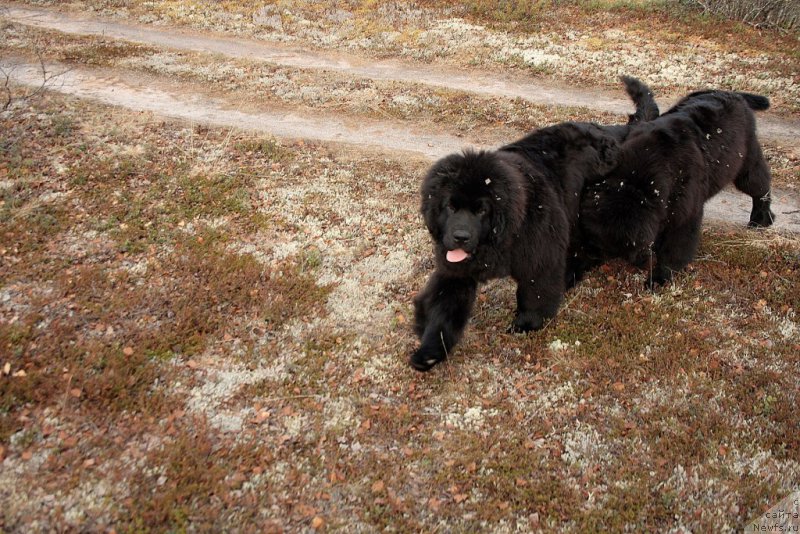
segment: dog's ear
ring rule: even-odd
[[[491,225],[492,238],[497,244],[506,239],[509,232],[516,233],[522,226],[525,220],[528,201],[527,185],[528,179],[522,170],[526,160],[515,153],[500,150],[494,153],[497,160],[496,174],[499,179],[492,184],[495,188],[491,200],[492,204]]]
[[[421,196],[421,206],[420,210],[430,234],[437,240],[441,239],[444,230],[439,225],[439,220],[443,207],[443,197],[445,193],[444,183],[456,176],[459,162],[463,161],[463,157],[458,154],[453,154],[438,161],[431,167],[423,180],[420,192]]]
[[[497,243],[501,242],[505,233],[507,222],[504,210],[495,204],[493,204],[492,213],[490,221],[491,223],[491,238],[493,242]]]

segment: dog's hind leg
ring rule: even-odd
[[[734,181],[735,185],[739,190],[752,197],[752,209],[748,227],[768,227],[772,225],[775,217],[770,208],[771,204],[771,173],[764,159],[759,144],[754,140],[751,144],[751,148],[748,154],[748,160]]]
[[[449,352],[459,340],[467,323],[477,292],[477,282],[469,278],[454,278],[434,273],[423,291],[415,300],[415,330],[421,341],[420,347],[411,355],[410,364],[419,371],[426,371],[447,358]]]
[[[672,279],[673,273],[684,269],[694,258],[699,243],[702,220],[702,210],[698,215],[678,226],[667,227],[658,238],[653,248],[656,256],[656,266],[650,272],[646,285],[649,290],[657,286],[665,284]]]

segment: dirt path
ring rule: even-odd
[[[322,113],[289,107],[265,108],[261,103],[234,101],[226,93],[214,93],[212,88],[161,77],[144,76],[122,70],[73,68],[54,65],[51,69],[66,71],[52,88],[57,91],[110,104],[185,120],[266,133],[280,137],[313,139],[328,142],[340,142],[360,147],[413,153],[433,159],[469,146],[493,147],[508,139],[479,137],[473,132],[460,137],[428,123],[420,127],[401,121],[353,119],[344,114]],[[487,95],[522,98],[535,103],[559,106],[579,106],[621,114],[630,111],[630,103],[616,94],[565,87],[551,82],[536,82],[518,77],[471,70],[467,72],[392,60],[377,61],[352,55],[294,49],[280,44],[165,28],[114,22],[38,9],[12,6],[3,14],[10,21],[78,35],[96,35],[171,49],[196,51],[261,61],[302,69],[335,71],[373,79],[417,83]],[[747,220],[750,207],[749,197],[727,190],[707,204],[707,218],[739,224]],[[795,151],[800,133],[800,124],[759,113],[759,132],[762,137],[780,141]],[[790,192],[775,191],[776,229],[800,233],[800,203]],[[15,80],[38,86],[42,74],[32,65],[21,64],[15,69]]]
[[[468,72],[441,66],[428,66],[393,60],[378,60],[339,53],[302,50],[279,44],[243,38],[233,38],[173,28],[160,29],[143,25],[115,22],[53,11],[10,6],[4,16],[11,21],[77,35],[95,35],[173,49],[220,54],[231,57],[259,60],[295,68],[333,70],[371,79],[418,83],[488,95],[524,99],[534,103],[561,106],[578,106],[596,110],[622,114],[630,112],[630,103],[617,92],[580,89],[549,81],[533,80],[527,77],[493,73],[472,69]],[[800,137],[800,123],[763,115],[759,121],[759,132],[762,137],[781,141],[794,147]],[[661,101],[662,108],[667,108],[671,102]]]
[[[46,52],[53,79],[47,94],[0,112],[0,141],[14,140],[0,155],[0,531],[212,530],[339,531],[401,531],[680,530],[739,530],[795,487],[800,477],[800,433],[796,432],[800,343],[798,265],[800,221],[796,156],[766,143],[782,191],[776,191],[777,230],[747,232],[749,197],[726,190],[708,204],[702,249],[692,269],[655,294],[644,288],[646,273],[617,263],[596,271],[567,294],[556,319],[529,336],[505,333],[515,310],[514,281],[501,279],[481,286],[467,331],[446,364],[423,376],[407,366],[415,346],[413,297],[431,273],[430,240],[418,212],[418,185],[430,161],[467,146],[494,147],[540,125],[597,114],[597,121],[624,121],[624,117],[559,106],[573,94],[550,85],[537,93],[522,80],[503,86],[468,66],[452,74],[423,66],[300,52],[276,46],[143,26],[77,22],[76,16],[13,8],[12,15],[106,35],[80,38],[11,23],[0,30],[0,66],[13,66],[12,80],[37,88],[42,81],[35,50]],[[192,16],[197,7],[220,13],[251,3],[58,2],[67,9],[129,9],[133,16],[170,8]],[[435,82],[501,96],[524,90],[546,104],[432,88]],[[429,84],[398,82],[397,73],[422,72]],[[591,104],[628,106],[619,94],[605,101],[576,92]],[[120,40],[124,29],[132,40],[159,37],[161,45],[144,47]],[[232,59],[231,55],[271,51],[273,61]],[[407,9],[401,2],[378,2],[369,8]]]
[[[83,98],[88,98],[138,111],[146,111],[173,118],[264,133],[281,137],[310,139],[399,152],[408,152],[434,159],[469,146],[489,147],[483,143],[441,132],[425,131],[392,121],[349,121],[339,116],[302,114],[296,110],[243,111],[239,109],[241,103],[228,102],[223,96],[213,96],[177,83],[108,70],[75,69],[54,65],[49,68],[54,72],[63,72],[51,88],[59,92]],[[706,215],[708,219],[740,224],[747,220],[750,208],[750,198],[733,190],[723,192],[706,204]],[[800,202],[787,191],[774,190],[774,210],[778,217],[774,229],[800,234]],[[15,81],[35,86],[41,83],[41,73],[38,66],[24,64],[16,66]]]
[[[411,129],[400,124],[386,121],[350,121],[345,117],[324,114],[312,116],[292,109],[244,112],[238,109],[243,103],[226,101],[223,97],[202,93],[200,89],[143,76],[108,70],[75,69],[60,65],[50,65],[48,71],[59,74],[50,89],[82,98],[90,98],[108,104],[185,120],[270,134],[279,137],[312,139],[327,142],[343,142],[352,145],[419,153],[429,158],[436,158],[471,144],[463,139],[454,136]],[[42,78],[40,67],[29,64],[15,66],[14,81],[34,86],[40,85]]]

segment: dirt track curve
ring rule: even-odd
[[[64,71],[50,88],[59,92],[123,107],[191,121],[266,133],[280,137],[316,139],[327,142],[340,142],[382,150],[412,152],[434,159],[467,146],[500,145],[502,138],[491,143],[436,130],[429,124],[415,126],[387,120],[352,120],[342,115],[300,113],[294,109],[241,110],[241,104],[201,88],[169,79],[149,77],[113,70],[74,68],[52,65],[48,67],[52,72]],[[297,68],[332,70],[375,79],[420,83],[482,94],[522,98],[535,103],[562,106],[578,106],[621,114],[629,112],[630,105],[623,95],[569,88],[552,83],[545,83],[481,72],[450,71],[396,61],[377,61],[329,52],[310,52],[265,42],[224,37],[180,30],[119,23],[35,9],[8,7],[5,16],[9,20],[33,26],[81,35],[97,35],[171,49],[207,52],[268,62]],[[706,205],[706,218],[741,224],[747,220],[751,199],[734,191],[724,191]],[[800,233],[800,201],[789,192],[777,190],[773,193],[777,230]],[[800,123],[760,115],[758,125],[760,137],[783,141],[797,151]],[[33,85],[41,84],[41,73],[35,65],[17,63],[14,72],[16,82]],[[7,65],[14,58],[2,58]]]

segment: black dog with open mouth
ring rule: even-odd
[[[416,370],[425,371],[444,359],[463,333],[476,296],[478,284],[493,278],[511,276],[517,283],[517,313],[512,325],[512,330],[523,332],[541,328],[545,320],[555,316],[565,290],[564,272],[567,252],[585,176],[607,172],[615,162],[616,141],[594,125],[567,123],[537,131],[527,138],[496,151],[467,152],[446,157],[431,168],[422,185],[422,214],[434,241],[436,268],[425,288],[415,299],[415,327],[422,344],[410,359]]]
[[[541,328],[546,320],[556,315],[565,291],[566,256],[577,223],[579,203],[585,179],[603,175],[615,165],[617,145],[625,140],[635,125],[658,117],[659,110],[648,87],[635,78],[622,77],[625,89],[637,108],[626,125],[601,126],[593,123],[568,122],[541,129],[496,151],[467,152],[448,156],[434,164],[425,178],[421,190],[421,211],[433,240],[436,269],[425,287],[415,299],[415,331],[421,341],[420,347],[411,355],[410,364],[417,370],[426,371],[445,359],[462,335],[476,297],[478,284],[493,278],[511,276],[517,283],[517,312],[510,329],[521,333]]]

